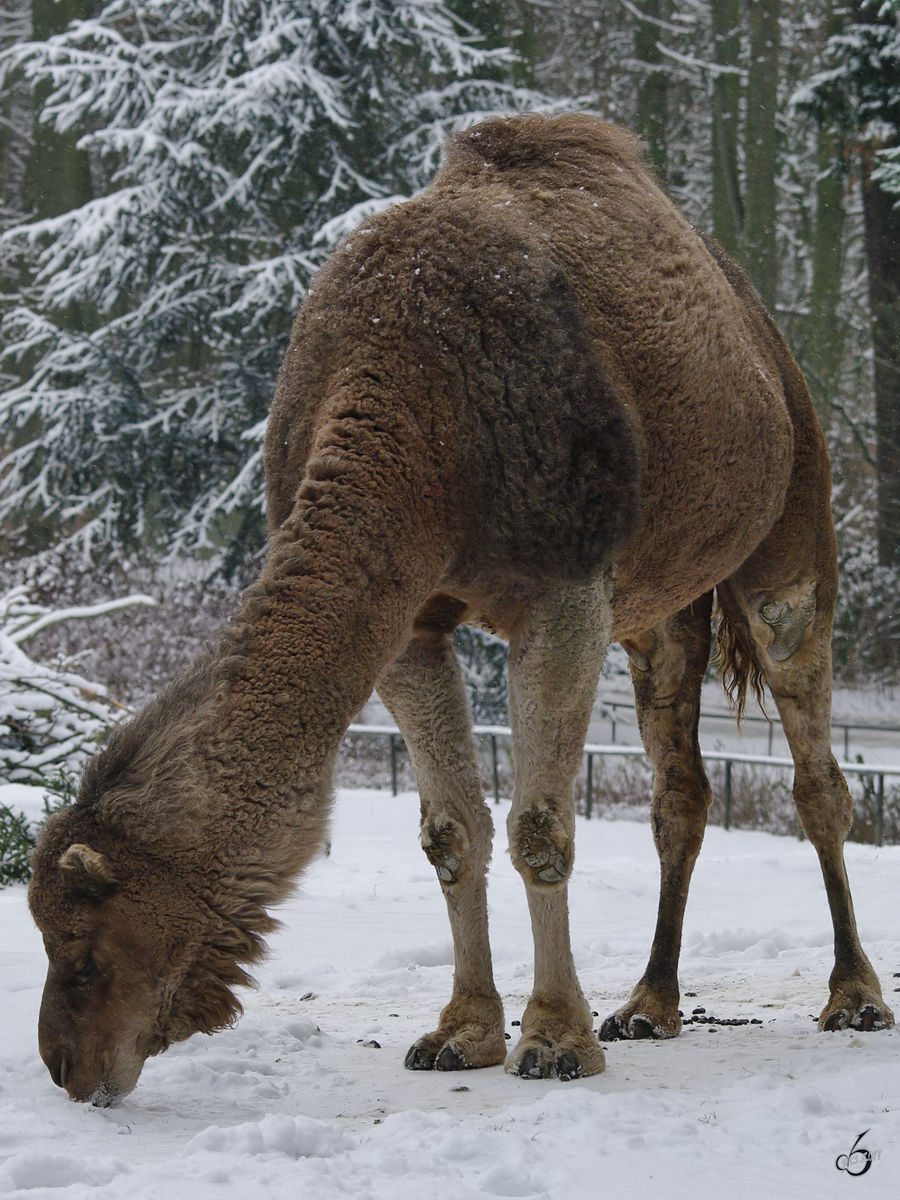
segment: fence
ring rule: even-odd
[[[900,727],[896,727],[839,721],[832,719],[832,731],[843,730],[844,758],[849,760],[851,731],[900,734]],[[626,701],[618,701],[604,700],[601,706],[602,716],[611,723],[610,742],[616,745],[617,727],[617,710],[624,709],[634,717],[634,705]],[[781,725],[777,719],[746,714],[741,718],[744,723],[761,723],[768,725],[768,756],[772,754],[774,731]],[[733,713],[723,712],[701,712],[701,720],[725,720],[733,723],[735,718]]]
[[[724,803],[724,829],[731,828],[732,764],[739,763],[780,769],[793,768],[793,759],[768,756],[758,756],[720,751],[702,751],[704,760],[724,762],[725,766]],[[839,762],[839,766],[844,774],[853,774],[876,781],[876,845],[883,844],[885,777],[900,777],[900,765]],[[614,744],[586,744],[584,750],[586,761],[586,818],[591,819],[593,806],[593,761],[595,757],[646,757],[643,747]],[[403,738],[396,726],[354,725],[349,726],[348,733],[387,737],[390,739],[391,794],[397,795],[397,749]],[[475,725],[473,732],[477,737],[489,739],[491,750],[492,778],[495,803],[500,801],[499,779],[498,738],[511,739],[511,729],[500,726]]]

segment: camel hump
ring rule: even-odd
[[[621,163],[637,167],[644,167],[639,139],[622,127],[612,125],[586,113],[568,113],[546,116],[531,113],[489,119],[451,138],[445,149],[446,168],[478,169],[486,165],[505,170],[540,171],[553,168],[568,173],[574,169],[596,172],[597,156],[609,156]]]

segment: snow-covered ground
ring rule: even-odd
[[[673,1042],[612,1043],[604,1075],[570,1083],[516,1080],[498,1068],[454,1074],[404,1072],[402,1060],[409,1043],[430,1027],[449,994],[452,969],[448,926],[435,876],[416,844],[417,798],[374,791],[344,791],[337,799],[330,856],[316,862],[282,916],[284,922],[237,1028],[211,1038],[199,1036],[148,1062],[136,1091],[109,1111],[72,1103],[53,1085],[38,1056],[35,1031],[45,960],[20,887],[0,892],[0,1196],[88,1198],[391,1200],[664,1198],[900,1196],[900,1033],[818,1033],[813,1018],[824,1002],[831,963],[831,933],[818,866],[808,842],[710,827],[689,900],[681,975],[684,1011],[761,1020],[744,1026],[692,1024]],[[600,1018],[623,1001],[643,968],[655,917],[657,864],[646,824],[580,820],[571,900],[574,949],[584,987]],[[847,846],[860,930],[890,1000],[900,971],[900,847]],[[531,952],[523,889],[503,849],[505,805],[499,806],[491,888],[492,936],[497,976],[509,1023],[519,1019],[529,988]],[[872,1162],[863,1178],[835,1168],[860,1136]]]

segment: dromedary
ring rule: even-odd
[[[324,842],[336,750],[349,722],[376,686],[408,742],[422,799],[422,843],[446,897],[457,962],[452,996],[437,1025],[408,1051],[408,1068],[448,1070],[502,1063],[519,1076],[570,1078],[602,1071],[604,1060],[570,954],[566,888],[573,861],[573,787],[604,652],[611,639],[624,642],[631,659],[641,734],[655,770],[652,826],[661,861],[660,915],[647,969],[626,1004],[606,1021],[603,1037],[673,1036],[679,1029],[677,968],[684,906],[711,796],[696,740],[700,686],[709,656],[713,589],[722,611],[727,668],[738,694],[763,679],[775,698],[797,767],[794,794],[804,830],[819,854],[835,929],[835,964],[820,1027],[878,1028],[893,1023],[857,934],[841,849],[852,818],[849,793],[830,751],[830,637],[837,582],[826,451],[799,368],[740,271],[671,207],[626,132],[584,115],[492,119],[451,140],[439,176],[421,195],[365,223],[324,266],[299,314],[277,388],[266,444],[271,546],[266,566],[219,645],[113,737],[86,770],[77,803],[51,820],[37,850],[30,901],[51,961],[40,1015],[40,1049],[54,1079],[74,1099],[104,1104],[134,1087],[146,1057],[195,1032],[222,1029],[241,1009],[233,994],[275,923],[268,914]],[[476,622],[509,638],[515,791],[508,827],[512,858],[525,883],[534,932],[535,977],[518,1044],[506,1055],[502,1006],[492,978],[485,901],[492,818],[482,796],[463,688],[449,637],[460,622]]]

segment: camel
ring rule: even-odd
[[[606,1062],[570,953],[566,888],[573,865],[573,788],[606,647],[619,640],[629,653],[641,734],[655,772],[651,824],[661,864],[660,912],[647,968],[628,1000],[604,1022],[602,1038],[676,1035],[680,1027],[677,969],[685,903],[711,797],[697,740],[700,685],[710,657],[712,595],[719,600],[727,678],[740,705],[749,687],[769,686],[791,746],[799,820],[820,858],[835,933],[835,962],[820,1028],[882,1029],[894,1021],[857,934],[842,849],[851,821],[851,796],[830,750],[831,632],[837,582],[827,451],[799,368],[741,271],[672,207],[628,132],[585,114],[492,118],[451,139],[432,185],[354,231],[316,277],[296,321],[273,401],[266,451],[270,546],[265,566],[218,643],[109,740],[85,771],[76,803],[50,819],[35,854],[30,904],[50,961],[39,1021],[39,1048],[54,1080],[73,1099],[105,1106],[134,1087],[146,1058],[182,1038],[227,1027],[241,1011],[235,993],[275,924],[268,910],[284,898],[326,837],[335,755],[348,724],[376,687],[408,744],[421,797],[421,842],[445,895],[456,956],[453,992],[436,1025],[408,1050],[407,1068],[453,1070],[501,1064],[520,1077],[571,1079],[603,1071]],[[482,625],[508,638],[515,786],[508,824],[510,855],[524,882],[534,935],[534,987],[509,1055],[487,937],[486,877],[492,831],[451,634],[462,621]]]

